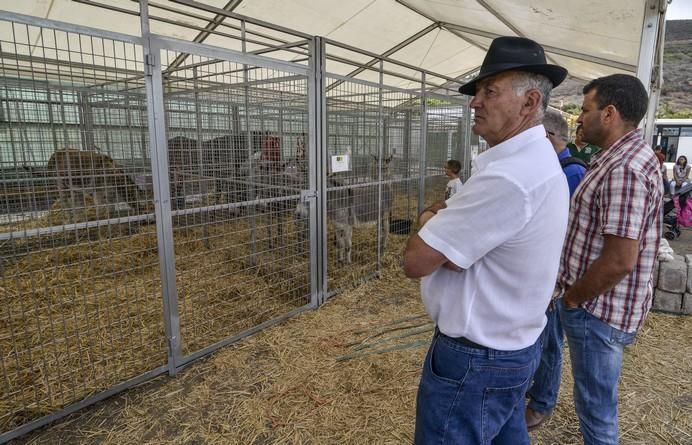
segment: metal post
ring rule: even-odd
[[[103,115],[104,117],[104,121],[103,123],[105,128],[103,132],[105,138],[106,152],[109,156],[114,157],[113,154],[111,142],[111,136],[110,132],[112,127],[113,127],[112,122],[112,118],[111,113],[105,111]],[[101,151],[96,149],[95,145],[90,146],[92,147],[87,147],[87,149],[92,149],[95,151]]]
[[[63,144],[67,147],[71,145],[71,143],[68,132],[67,128],[67,124],[65,110],[65,100],[62,88],[59,92],[60,100],[60,114],[62,126],[63,134]]]
[[[95,146],[93,127],[93,114],[87,97],[85,97],[83,92],[78,92],[78,98],[79,104],[78,109],[79,113],[80,125],[83,129],[80,133],[83,146],[83,149],[89,150],[93,150]]]
[[[283,161],[284,157],[284,151],[285,147],[284,140],[284,120],[283,122],[284,117],[283,113],[284,109],[283,104],[284,99],[282,90],[279,93],[279,106],[277,111],[279,116],[277,116],[278,120],[277,128],[280,144],[281,145],[280,150],[280,157],[281,157],[280,161]]]
[[[54,151],[58,149],[58,142],[57,135],[55,127],[55,119],[53,114],[52,105],[52,98],[51,100],[52,94],[50,88],[46,87],[46,92],[48,100],[48,114],[53,144],[53,149]],[[7,106],[8,108],[8,123],[11,117],[9,113],[9,102]]]
[[[135,148],[134,137],[132,131],[132,120],[130,110],[130,98],[129,93],[126,93],[124,98],[125,110],[125,123],[127,130],[130,148],[130,157],[138,171],[142,166],[140,162],[134,162],[136,158],[135,153]],[[140,157],[142,157],[141,154],[140,152]]]
[[[255,187],[253,155],[253,145],[252,134],[250,128],[249,89],[248,82],[248,68],[247,64],[243,64],[244,104],[245,110],[246,136],[246,140],[248,155],[248,198],[251,202],[256,198],[255,193]],[[251,260],[253,265],[257,264],[257,234],[255,208],[251,204],[248,208],[250,219],[251,232],[250,236],[251,240]],[[246,54],[246,22],[241,20],[241,32],[242,52]]]
[[[383,189],[383,173],[382,169],[384,153],[384,146],[386,133],[384,128],[383,99],[383,61],[380,59],[379,68],[379,80],[378,103],[377,141],[378,147],[378,207],[377,230],[377,271],[380,272],[381,268],[381,259],[383,254],[382,250],[384,239],[383,229],[385,226],[383,219],[382,205]]]
[[[645,121],[644,136],[645,141],[650,142],[653,134],[662,78],[662,61],[665,30],[665,17],[667,6],[667,0],[649,0],[646,5],[645,14],[640,44],[640,51],[637,70],[637,77],[641,80],[649,94],[649,102]]]
[[[192,68],[193,74],[193,78],[195,118],[195,122],[198,162],[199,163],[198,172],[200,179],[204,175],[203,166],[202,134],[201,109],[201,105],[199,99],[198,70],[196,66]]]
[[[464,112],[463,116],[457,119],[456,127],[457,139],[456,147],[453,147],[454,159],[458,159],[460,161],[462,168],[459,175],[463,176],[463,180],[465,181],[466,167],[468,161],[466,152],[464,142],[466,131],[464,116],[467,114]]]
[[[145,60],[145,82],[149,136],[150,143],[157,235],[159,253],[165,327],[168,344],[168,371],[171,376],[175,375],[182,356],[182,344],[175,269],[175,258],[171,211],[168,157],[163,94],[163,82],[160,57],[161,51],[155,44],[149,30],[148,11],[148,0],[140,0],[140,22],[144,43],[143,52]]]
[[[421,85],[422,89],[421,94],[421,146],[419,164],[419,172],[420,176],[419,189],[418,204],[417,213],[420,214],[425,206],[425,181],[427,173],[427,110],[426,77],[426,75],[423,71],[422,76]]]
[[[313,106],[309,111],[310,119],[309,126],[310,140],[309,163],[309,184],[310,190],[314,190],[316,198],[310,201],[310,220],[311,266],[315,272],[311,275],[315,282],[311,284],[312,296],[312,302],[320,305],[325,301],[328,294],[327,243],[327,185],[326,181],[327,145],[326,141],[327,131],[327,117],[325,75],[326,71],[326,49],[322,37],[314,37],[311,43],[313,76],[311,76],[311,99],[309,103]]]
[[[240,118],[239,107],[236,105],[231,105],[231,114],[232,124],[231,128],[234,135],[240,135],[241,129],[240,122]],[[230,91],[228,95],[231,95]],[[230,99],[232,100],[232,95]]]
[[[403,135],[403,163],[405,167],[405,175],[407,179],[406,183],[407,211],[406,217],[410,219],[411,201],[411,174],[410,161],[411,143],[412,129],[411,110],[404,110]]]

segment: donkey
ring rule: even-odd
[[[352,248],[353,226],[357,224],[353,189],[346,187],[340,180],[333,176],[327,176],[327,218],[333,222],[335,227],[335,237],[334,242],[337,249],[338,262],[350,264],[352,261]],[[303,222],[309,217],[309,208],[307,203],[300,201],[296,204],[295,213],[295,220]]]
[[[390,182],[381,183],[382,191],[381,199],[379,194],[378,185],[374,184],[353,188],[353,197],[355,205],[355,214],[357,223],[369,223],[381,221],[380,228],[380,239],[382,251],[386,246],[389,224],[394,197],[393,187]],[[382,181],[388,181],[392,177],[391,166],[393,155],[390,155],[382,159],[381,167],[382,175]],[[371,174],[371,178],[379,178],[380,159],[373,155],[373,161]]]

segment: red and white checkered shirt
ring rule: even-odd
[[[663,190],[659,163],[653,151],[644,141],[640,130],[633,130],[618,140],[609,148],[593,158],[590,167],[572,198],[568,229],[558,277],[558,289],[560,293],[584,275],[588,268],[601,254],[605,235],[609,235],[638,240],[640,253],[634,270],[612,289],[581,305],[585,310],[617,329],[627,332],[637,332],[642,325],[651,306],[653,287],[653,271],[660,240],[662,225],[661,205]]]

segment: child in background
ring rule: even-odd
[[[461,165],[459,161],[455,160],[448,160],[444,167],[445,175],[451,178],[447,184],[445,195],[445,200],[450,198],[459,191],[460,191],[463,184],[459,177],[459,173],[461,169]]]

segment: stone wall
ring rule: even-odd
[[[671,313],[686,314],[692,314],[692,255],[686,255],[685,257],[675,254],[672,260],[656,262],[654,273],[654,284],[655,290],[653,304],[653,309]]]

